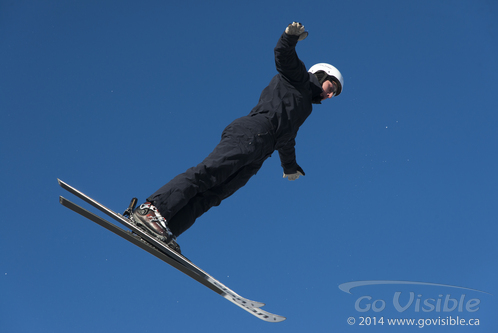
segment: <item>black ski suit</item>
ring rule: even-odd
[[[277,149],[285,174],[291,174],[300,171],[304,173],[297,163],[295,153],[295,138],[300,127],[312,111],[312,101],[320,100],[320,95],[323,91],[316,77],[308,72],[296,53],[295,48],[299,37],[283,33],[274,49],[277,74],[263,91],[257,104],[248,115],[237,119],[224,129],[220,142],[204,161],[174,178],[147,199],[157,207],[162,216],[166,219],[173,234],[178,236],[193,225],[196,219],[212,207],[220,204],[222,200],[228,197],[244,185],[261,167],[263,163]]]

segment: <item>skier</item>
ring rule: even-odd
[[[235,120],[223,130],[221,141],[209,155],[198,165],[177,176],[150,196],[145,203],[136,208],[131,215],[133,220],[158,236],[174,250],[181,253],[176,238],[193,225],[196,219],[212,207],[216,206],[244,185],[261,167],[264,161],[277,149],[284,172],[283,177],[293,181],[306,174],[296,161],[295,148],[295,138],[299,128],[311,113],[312,105],[341,94],[343,86],[343,78],[340,72],[332,65],[321,63],[314,65],[308,71],[297,55],[295,49],[297,42],[306,38],[308,34],[301,23],[294,22],[286,27],[274,50],[277,73],[263,91],[257,104],[248,115]]]

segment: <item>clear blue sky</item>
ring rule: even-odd
[[[0,332],[192,332],[206,329],[210,332],[413,332],[414,327],[360,326],[360,317],[444,319],[449,316],[480,319],[480,327],[433,326],[423,330],[442,332],[491,332],[497,330],[497,176],[498,4],[494,1],[147,1],[53,1],[0,1],[0,191],[3,208],[0,242]],[[142,200],[174,176],[201,161],[215,146],[225,125],[249,112],[275,72],[273,49],[284,28],[292,21],[303,22],[310,36],[297,46],[298,54],[308,67],[318,62],[330,62],[340,69],[346,79],[342,95],[316,107],[297,136],[297,158],[307,175],[292,183],[283,179],[278,154],[274,154],[246,187],[206,214],[178,240],[184,253],[201,267],[245,297],[266,303],[265,309],[289,318],[280,324],[264,323],[147,253],[58,204],[59,194],[75,199],[57,186],[58,177],[117,211],[122,212],[134,195]],[[428,299],[465,298],[462,312],[414,311],[415,306],[401,313],[392,306],[395,292],[402,292],[401,303],[407,303],[411,291],[421,304]],[[348,294],[338,288],[341,283],[365,280],[417,281],[477,289],[490,294],[439,286],[407,285],[373,285],[357,287]],[[364,295],[387,303],[383,311],[358,312],[354,303]],[[469,299],[480,299],[478,312],[466,312],[465,305]],[[347,318],[355,317],[355,325],[348,325]]]

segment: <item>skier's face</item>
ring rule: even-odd
[[[322,97],[322,101],[333,97],[336,94],[337,90],[337,84],[334,82],[327,80],[324,83],[323,81],[322,87],[323,91],[321,95]]]

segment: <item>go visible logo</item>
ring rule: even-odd
[[[479,298],[471,298],[463,293],[456,297],[448,293],[439,293],[435,296],[430,295],[425,297],[423,293],[411,291],[407,292],[395,291],[392,297],[387,301],[382,298],[374,298],[369,295],[364,295],[356,299],[355,304],[355,311],[362,312],[372,311],[377,313],[383,311],[391,304],[396,311],[401,313],[411,309],[415,312],[451,312],[455,311],[462,312],[475,312],[479,310],[479,306],[481,302]],[[344,283],[339,285],[339,289],[351,295],[351,289],[359,287],[378,285],[412,285],[418,288],[422,286],[428,286],[442,288],[449,288],[487,294],[489,293],[479,290],[456,286],[440,284],[408,281],[359,281]]]

